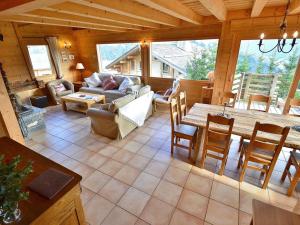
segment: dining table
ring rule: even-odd
[[[183,123],[199,127],[198,131],[197,140],[195,146],[195,150],[193,156],[194,163],[197,160],[199,152],[201,148],[201,143],[204,137],[206,124],[207,120],[207,116],[209,113],[213,115],[222,114],[226,116],[234,119],[234,123],[233,127],[232,134],[240,136],[246,139],[250,139],[256,122],[274,124],[284,127],[285,126],[289,126],[291,128],[284,144],[284,148],[285,147],[296,149],[300,149],[300,133],[293,128],[296,126],[300,126],[300,117],[289,115],[270,113],[254,110],[249,110],[227,107],[226,106],[224,111],[224,106],[198,103],[195,103],[190,109],[187,114],[183,117],[182,122]],[[280,137],[279,135],[272,135],[260,132],[258,135],[262,140],[266,140],[271,141],[276,143]],[[214,124],[216,129],[222,129],[222,125],[218,125]]]

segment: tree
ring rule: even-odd
[[[276,59],[277,55],[277,51],[273,51],[272,55],[269,57],[268,73],[272,74],[274,73],[277,66]]]
[[[246,54],[241,56],[241,60],[239,60],[237,67],[237,72],[238,74],[243,73],[249,72],[249,55],[247,52]]]
[[[256,73],[261,74],[264,72],[264,61],[265,59],[262,53],[258,59],[258,62],[256,70]]]
[[[283,63],[284,69],[282,74],[279,78],[280,84],[279,82],[279,86],[278,93],[279,97],[284,98],[286,97],[289,91],[290,85],[294,76],[298,60],[298,48],[295,48],[289,55],[288,60]]]
[[[188,62],[187,67],[187,78],[193,80],[203,80],[207,79],[207,75],[209,71],[213,71],[215,67],[216,54],[217,50],[217,45],[215,44],[211,44],[205,48],[199,53],[195,53],[190,61]]]

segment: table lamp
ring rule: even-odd
[[[84,67],[82,63],[77,63],[76,66],[76,70],[79,70],[80,71],[81,79],[83,79],[83,77],[82,73],[85,68]]]

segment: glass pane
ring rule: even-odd
[[[141,76],[141,54],[140,47],[139,43],[123,43],[121,44],[101,44],[97,45],[98,51],[98,60],[101,65],[101,72],[107,72],[117,74],[130,75],[134,75]]]
[[[52,74],[52,71],[50,58],[49,54],[48,47],[47,45],[29,45],[27,46],[31,62],[34,72],[35,76],[39,76],[48,75]]]
[[[195,80],[207,80],[209,76],[207,76],[210,71],[214,71],[215,67],[216,56],[218,40],[195,40],[183,41],[161,42],[153,42],[151,46],[152,59],[151,60],[151,77],[174,78],[188,79]]]
[[[240,108],[246,109],[248,100],[250,94],[270,95],[272,99],[272,104],[269,112],[277,113],[281,113],[285,103],[295,72],[300,53],[299,47],[295,47],[290,53],[280,53],[275,49],[269,53],[262,53],[259,51],[258,44],[259,40],[243,40],[241,43],[237,66],[232,88],[233,92],[238,93],[238,103],[236,106]],[[264,40],[262,49],[265,51],[273,48],[277,44],[277,40],[273,39],[268,40]],[[287,40],[287,44],[286,48],[289,48],[292,40]],[[259,104],[253,105],[259,109],[265,106]],[[297,40],[298,44],[299,40]]]

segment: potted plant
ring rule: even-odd
[[[24,168],[18,168],[18,164],[20,163],[21,159],[20,155],[15,157],[10,160],[4,160],[4,155],[0,155],[0,221],[7,224],[16,221],[20,218],[21,213],[18,207],[18,202],[24,200],[28,200],[29,193],[22,191],[22,182],[26,176],[32,172],[32,162],[28,162]]]

